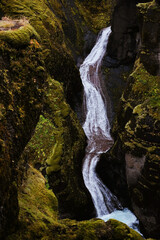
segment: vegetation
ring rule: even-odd
[[[75,100],[82,89],[78,70],[74,60],[83,53],[84,37],[88,34],[94,38],[100,29],[109,24],[114,2],[110,0],[78,1],[41,0],[15,0],[9,1],[1,0],[0,7],[2,15],[9,17],[0,21],[0,76],[1,84],[0,95],[1,99],[0,108],[0,148],[1,152],[0,159],[1,166],[0,171],[0,199],[3,218],[0,222],[3,232],[0,228],[0,238],[9,234],[7,240],[30,240],[34,239],[51,240],[73,239],[77,240],[104,239],[113,240],[130,239],[134,240],[143,239],[140,235],[123,224],[115,220],[111,220],[106,223],[98,219],[79,222],[67,219],[59,221],[59,214],[66,214],[72,218],[83,219],[90,216],[93,209],[91,200],[82,180],[81,167],[86,145],[86,138],[76,115],[69,105],[74,106]],[[151,187],[156,193],[155,199],[159,199],[159,157],[157,153],[159,149],[159,137],[160,79],[149,72],[142,60],[142,55],[146,55],[146,50],[141,52],[141,59],[136,63],[134,72],[130,75],[125,93],[121,99],[122,109],[122,119],[117,119],[115,130],[119,131],[119,138],[123,143],[122,148],[138,156],[146,155],[146,169],[140,182],[140,186],[133,188],[133,198],[140,203],[148,204],[147,200]],[[152,2],[151,6],[146,4],[145,9],[155,9],[156,5]],[[23,23],[14,28],[16,20]],[[46,176],[47,182],[40,172]],[[150,170],[149,178],[146,176]]]
[[[68,220],[70,219],[60,220],[58,218],[57,211],[58,203],[56,198],[52,191],[47,189],[45,186],[45,180],[41,173],[35,169],[31,166],[28,166],[27,174],[19,191],[19,204],[20,208],[19,221],[17,232],[7,237],[7,240],[36,240],[40,239],[44,240],[64,240],[68,239],[73,240],[89,240],[91,239],[96,240],[100,239],[117,240],[123,239],[130,240],[139,240],[143,239],[138,233],[131,229],[126,226],[126,225],[115,220],[111,220],[106,223],[101,220],[97,219],[93,219],[89,221],[76,222],[75,220]]]
[[[31,25],[28,24],[24,26],[18,29],[19,30],[0,31],[0,39],[5,41],[13,45],[14,46],[28,45],[30,42],[31,38],[33,38],[39,40],[40,40],[40,38],[39,36]]]
[[[148,101],[152,108],[153,107],[157,109],[156,111],[158,115],[160,111],[160,76],[154,76],[148,73],[146,69],[144,67],[142,63],[140,63],[140,60],[137,60],[134,72],[130,75],[135,79],[135,82],[132,89],[135,94],[137,93],[137,94],[141,95],[142,99],[140,100],[144,101]]]

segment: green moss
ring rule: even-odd
[[[47,164],[49,165],[46,170],[48,175],[49,174],[55,171],[59,171],[60,167],[59,163],[62,157],[63,151],[64,142],[63,135],[64,128],[63,127],[64,118],[65,118],[69,115],[70,111],[69,105],[65,102],[64,93],[63,89],[60,83],[50,78],[48,80],[49,87],[49,91],[47,92],[46,99],[46,107],[47,107],[45,115],[46,116],[52,119],[52,120],[55,124],[56,127],[54,137],[55,135],[56,143],[47,159]],[[52,117],[48,114],[51,110],[53,113],[53,117]]]
[[[47,167],[46,171],[48,175],[52,172],[54,172],[59,171],[61,167],[60,167],[59,163],[63,152],[62,149],[63,151],[62,144],[60,142],[56,142],[56,144],[55,144],[51,154],[47,160],[48,161],[46,161],[49,166],[50,167]]]
[[[46,111],[41,115],[33,136],[26,148],[23,157],[27,156],[29,162],[33,162],[35,166],[43,167],[41,170],[47,165],[47,174],[50,174],[52,172],[60,170],[59,162],[63,153],[63,144],[64,146],[63,131],[64,131],[63,126],[64,119],[68,116],[71,110],[70,110],[69,106],[65,101],[63,88],[60,83],[49,77],[47,82],[48,86],[44,97],[45,101],[44,106],[45,104]]]
[[[154,76],[148,73],[146,69],[144,68],[143,64],[138,61],[137,62],[136,67],[134,72],[131,75],[135,80],[133,87],[134,88],[132,88],[135,94],[137,93],[143,97],[143,101],[148,100],[152,107],[158,107],[156,108],[160,109],[160,76]]]
[[[134,78],[134,82],[132,86],[132,90],[134,95],[138,96],[138,98],[141,98],[141,102],[146,102],[146,105],[147,103],[150,114],[155,118],[160,119],[160,114],[159,116],[160,110],[160,76],[154,76],[147,71],[144,66],[143,63],[140,62],[140,59],[136,60],[135,69],[133,72],[130,76]]]
[[[154,0],[146,3],[141,3],[137,4],[137,8],[139,9],[140,13],[144,15],[147,14],[148,10],[157,10],[159,13],[160,9],[158,5],[155,0]],[[147,20],[147,19],[148,18],[144,19]]]
[[[4,229],[5,233],[12,231],[16,223],[18,214],[17,193],[15,181],[17,182],[18,169],[17,165],[21,154],[25,146],[31,137],[33,131],[37,123],[40,113],[42,109],[43,93],[45,89],[44,83],[46,79],[46,74],[44,70],[45,69],[42,54],[42,49],[35,39],[33,39],[31,44],[22,46],[18,48],[1,39],[0,42],[0,83],[1,81],[0,96],[1,105],[0,114],[1,118],[0,131],[0,138],[2,142],[1,168],[0,173],[1,182],[0,186],[2,199],[0,200],[4,205],[5,217],[3,229]]]
[[[116,220],[112,219],[108,221],[109,225],[110,223],[113,231],[112,235],[113,233],[113,238],[110,239],[115,239],[119,240],[117,239],[132,240],[143,240],[144,238],[137,232],[132,229],[128,228],[128,226],[127,225],[120,222]]]
[[[28,240],[37,239],[43,239],[43,236],[47,238],[52,239],[52,235],[51,228],[58,227],[57,214],[58,204],[57,200],[55,196],[51,190],[46,189],[45,184],[45,180],[41,173],[36,170],[30,165],[28,170],[26,178],[23,182],[23,184],[19,192],[19,205],[20,209],[19,220],[19,224],[17,233],[13,234],[6,239],[9,240],[19,240],[24,239]]]
[[[101,0],[103,1],[79,1],[77,0],[76,3],[81,15],[84,17],[85,21],[92,30],[94,30],[95,33],[97,33],[103,28],[109,25],[111,16],[114,6],[114,1],[106,1],[108,2]]]
[[[56,142],[55,135],[56,129],[54,125],[51,121],[51,120],[46,118],[42,115],[41,115],[38,123],[34,132],[34,134],[25,149],[24,155],[23,153],[22,158],[26,158],[27,156],[28,162],[30,162],[35,166],[43,167],[44,168],[46,160],[51,153],[52,149]]]
[[[98,240],[101,235],[103,236],[103,234],[105,235],[107,231],[107,228],[105,224],[102,220],[95,220],[95,219],[93,220],[82,222],[78,224],[77,239],[89,240],[91,240],[89,239]]]
[[[72,57],[68,53],[64,39],[64,35],[61,22],[59,18],[57,18],[53,12],[46,3],[46,1],[44,0],[39,1],[35,0],[31,1],[25,0],[22,3],[18,0],[8,1],[10,2],[2,1],[1,3],[1,7],[3,11],[6,15],[16,19],[25,16],[29,20],[30,24],[34,27],[35,31],[40,35],[43,51],[43,55],[46,63],[46,67],[49,72],[53,76],[59,80],[64,81],[67,86],[69,80],[72,81],[69,77],[63,69],[66,65],[67,61],[72,65],[72,72],[75,67]],[[29,37],[32,32],[33,35],[33,28],[27,27],[28,30],[25,41],[28,42]],[[21,29],[17,30],[18,32],[18,39],[22,40]],[[7,36],[14,33],[7,30]],[[17,41],[17,34],[16,36],[15,36]],[[67,82],[65,82],[65,77],[66,79]],[[23,32],[23,27],[22,30]]]
[[[0,39],[5,41],[15,46],[28,45],[29,45],[31,38],[37,38],[35,39],[40,40],[40,38],[39,36],[32,26],[28,24],[28,25],[22,27],[16,30],[2,31],[0,31]]]

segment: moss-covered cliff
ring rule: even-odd
[[[1,154],[0,182],[1,186],[0,200],[1,204],[0,229],[6,232],[14,227],[13,221],[16,224],[18,212],[17,191],[16,182],[17,184],[17,173],[16,169],[19,158],[25,146],[29,140],[38,121],[40,112],[41,112],[43,104],[43,95],[45,87],[46,75],[44,68],[44,63],[42,55],[42,49],[35,38],[36,32],[29,24],[15,31],[11,35],[9,31],[5,33],[0,33],[0,53],[1,57],[0,62],[0,68],[1,88],[0,92],[1,98],[0,113],[1,123],[0,132]],[[19,41],[21,35],[25,34],[29,38],[21,38],[21,47],[17,48],[15,41]]]

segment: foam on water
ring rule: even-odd
[[[122,210],[117,210],[109,214],[101,216],[99,216],[99,218],[105,221],[108,221],[110,219],[115,219],[122,222],[126,224],[131,228],[139,232],[139,222],[135,215],[129,210],[129,209],[125,208]]]

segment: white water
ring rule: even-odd
[[[102,182],[98,177],[95,170],[100,157],[100,154],[108,151],[113,143],[110,133],[110,124],[108,119],[107,114],[106,106],[103,93],[101,86],[100,79],[100,74],[101,62],[105,54],[109,36],[111,32],[111,28],[107,28],[102,30],[101,34],[100,34],[94,47],[83,63],[80,67],[80,73],[82,81],[84,88],[84,97],[85,119],[84,123],[83,128],[88,139],[88,145],[86,149],[86,154],[84,160],[83,169],[82,171],[85,184],[91,195],[96,211],[98,217],[106,221],[111,218],[119,220],[127,224],[131,227],[135,228],[133,224],[137,224],[137,220],[135,216],[127,209],[122,209],[122,207],[116,196],[111,193],[110,191]]]

